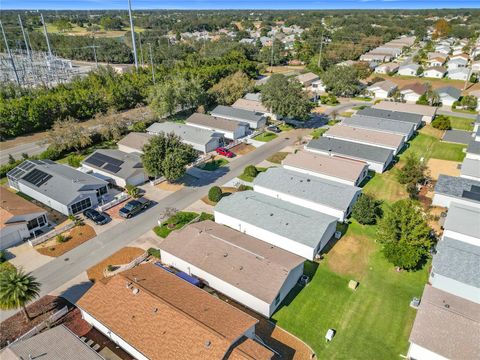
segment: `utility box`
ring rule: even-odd
[[[328,329],[326,334],[325,337],[326,341],[328,342],[332,341],[334,336],[335,336],[336,331],[333,329]]]
[[[354,280],[350,280],[348,286],[350,289],[355,290],[356,290],[359,285],[359,282],[358,282]]]

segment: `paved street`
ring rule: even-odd
[[[294,143],[299,135],[307,134],[309,130],[293,130],[282,134],[276,139],[250,153],[231,161],[228,167],[222,168],[195,182],[193,186],[184,188],[166,197],[155,206],[143,213],[133,218],[123,222],[100,234],[91,240],[42,266],[36,269],[33,274],[42,285],[41,290],[41,296],[46,295],[77,277],[86,270],[133,241],[155,226],[162,211],[167,207],[173,207],[180,210],[185,208],[207,194],[210,187],[214,185],[221,185],[239,175],[247,164],[256,164],[273,154],[279,151],[286,146]],[[1,311],[0,320],[4,320],[15,313],[11,311]],[[74,287],[83,287],[75,282]]]
[[[31,156],[40,154],[42,152],[48,147],[48,145],[40,142],[29,142],[22,144],[10,149],[3,149],[0,153],[0,165],[8,163],[9,156],[10,154],[17,160],[22,158],[22,153],[26,153]]]

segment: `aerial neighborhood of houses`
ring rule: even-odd
[[[324,72],[305,64],[274,67],[246,80],[253,84],[230,100],[166,112],[147,121],[133,120],[116,136],[54,160],[38,154],[11,161],[0,188],[0,286],[13,286],[5,274],[18,274],[17,284],[34,283],[31,296],[6,307],[0,288],[1,330],[0,358],[5,360],[36,359],[111,360],[217,359],[221,360],[402,358],[413,360],[480,360],[480,89],[476,83],[480,75],[480,38],[434,37],[431,28],[421,39],[412,32],[379,41],[359,57],[333,65],[337,70],[349,66],[368,69],[369,75],[358,81],[361,91],[354,95],[333,93]],[[294,49],[307,29],[285,22],[273,24],[267,33],[254,26],[242,30],[242,37],[227,29],[167,33],[168,45],[229,37],[244,45],[273,47],[278,40],[287,49]],[[293,102],[307,102],[307,116],[299,118],[266,100],[269,81],[277,78],[274,70],[284,74],[286,88],[293,85],[300,95]],[[381,355],[359,349],[359,344],[377,350]]]

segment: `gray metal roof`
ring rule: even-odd
[[[330,224],[336,223],[337,219],[334,217],[296,205],[265,195],[251,191],[244,191],[235,193],[222,199],[215,207],[215,211],[240,220],[252,225],[287,238],[310,247],[316,247]]]
[[[434,193],[444,194],[450,196],[461,198],[467,201],[480,202],[470,198],[463,197],[464,191],[471,191],[473,186],[480,187],[480,181],[477,181],[460,177],[448,176],[449,175],[440,174],[437,182],[434,189]]]
[[[414,125],[413,123],[401,122],[389,119],[360,115],[355,115],[350,118],[345,118],[342,122],[343,124],[360,128],[382,131],[408,136],[412,132]]]
[[[68,166],[51,161],[33,160],[27,160],[18,166],[21,167],[25,162],[30,162],[33,166],[19,178],[18,182],[43,194],[51,199],[55,200],[64,205],[69,205],[83,193],[90,193],[107,185],[107,182],[91,175],[82,172]],[[36,169],[51,176],[48,180],[37,186],[25,180],[29,173]],[[10,172],[14,172],[17,167]]]
[[[444,237],[436,246],[437,252],[434,256],[432,262],[433,270],[435,274],[441,275],[475,287],[480,288],[480,246],[476,246],[471,244],[446,237]]]
[[[361,190],[360,188],[321,178],[278,167],[269,169],[265,172],[258,174],[253,183],[256,186],[260,186],[278,192],[313,202],[344,211],[346,211],[354,198]]]
[[[419,125],[422,123],[422,115],[402,112],[396,111],[392,111],[368,107],[356,113],[359,115],[381,118],[409,123],[413,123]]]
[[[458,89],[451,86],[448,86],[444,87],[437,89],[436,90],[439,95],[442,96],[442,94],[446,94],[454,98],[458,99],[461,95],[461,91]]]
[[[192,126],[188,125],[170,122],[165,122],[161,123],[155,123],[147,128],[147,132],[156,134],[165,133],[173,133],[181,138],[187,142],[204,146],[212,140],[212,138],[221,136],[221,134],[213,131]]]
[[[478,208],[454,202],[453,201],[448,210],[447,217],[443,227],[446,230],[450,230],[458,233],[467,235],[473,237],[478,238],[478,244],[480,247],[480,209]]]
[[[119,150],[111,149],[99,149],[89,156],[82,161],[83,164],[93,168],[98,169],[111,174],[119,177],[123,179],[127,179],[137,174],[144,172],[143,166],[140,154],[136,153],[127,153]],[[105,164],[101,166],[97,166],[91,163],[88,163],[88,159],[95,156],[95,154],[102,154],[122,162],[119,166],[120,170],[116,172],[110,171],[109,169],[105,168]]]
[[[312,140],[306,145],[306,149],[318,150],[326,152],[330,152],[334,155],[339,155],[381,163],[385,163],[390,159],[393,154],[393,150],[370,145],[368,145],[342,140],[324,137]]]
[[[71,360],[102,360],[103,358],[63,325],[59,325],[27,339],[18,341],[10,345],[0,354],[2,359],[8,360],[19,359],[31,359],[54,360],[66,359]]]
[[[476,141],[472,140],[469,144],[466,150],[467,153],[478,154],[480,155],[480,141]]]
[[[215,109],[211,111],[211,115],[214,116],[225,118],[238,121],[242,121],[250,123],[259,124],[257,123],[263,119],[263,113],[257,112],[236,108],[230,107],[228,106],[218,105]]]
[[[479,159],[475,159],[465,158],[461,166],[461,175],[464,176],[468,176],[478,178],[480,181],[480,161]]]

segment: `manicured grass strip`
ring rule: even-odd
[[[474,120],[469,118],[453,116],[448,116],[449,120],[450,118],[451,127],[454,129],[470,131],[473,131],[473,126]]]
[[[160,237],[165,238],[173,231],[181,228],[188,223],[194,220],[200,214],[193,212],[178,212],[167,220],[162,223],[161,226],[157,226],[153,229],[156,234]]]
[[[461,144],[450,143],[442,142],[436,142],[433,146],[430,156],[431,158],[454,161],[462,162],[466,155],[463,151],[466,147],[465,145]]]
[[[312,139],[317,139],[321,137],[328,129],[326,128],[316,128],[310,135],[314,138]]]
[[[365,193],[369,194],[378,199],[390,201],[395,201],[399,200],[408,196],[404,185],[400,184],[396,178],[396,175],[398,170],[395,168],[381,174],[373,173],[373,177],[366,184],[363,189]]]
[[[287,152],[278,152],[265,159],[268,161],[277,164],[281,164],[281,163],[286,157],[289,153]]]
[[[244,174],[241,174],[238,178],[244,181],[249,182],[253,182],[254,178],[255,177],[248,176]],[[267,168],[261,167],[256,167],[258,171],[259,172],[263,172],[267,170]]]
[[[223,166],[227,165],[229,162],[229,161],[223,158],[219,158],[221,159],[212,160],[203,164],[198,166],[200,169],[208,171],[214,171]]]
[[[265,132],[263,133],[258,135],[253,138],[255,140],[263,142],[268,142],[278,137],[279,136],[271,132]]]

